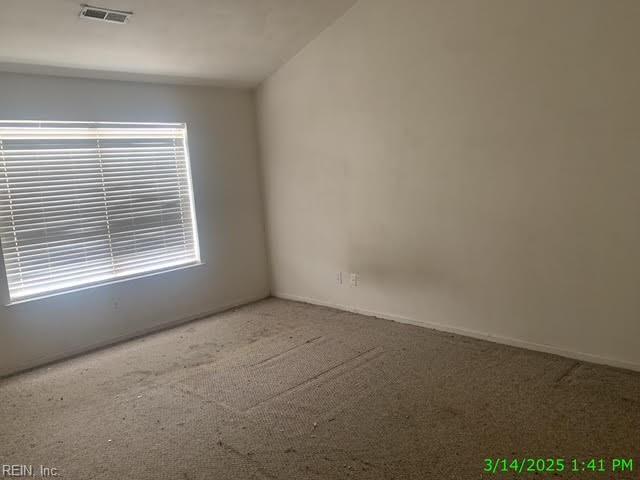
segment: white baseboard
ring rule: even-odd
[[[640,372],[640,364],[625,361],[586,353],[568,350],[558,347],[477,331],[470,329],[449,326],[437,323],[405,317],[398,315],[375,311],[322,301],[312,298],[295,295],[273,292],[272,296],[283,299],[328,307],[359,314],[376,317],[407,324],[478,339],[520,348],[552,354],[576,360]]]
[[[0,371],[0,379],[60,361],[71,358],[110,346],[157,332],[175,327],[187,323],[201,319],[253,302],[267,298],[271,295],[267,292],[266,294],[234,301],[223,305],[214,309],[160,324],[147,328],[137,330],[129,334],[118,336],[102,342],[98,342],[84,347],[72,350],[56,355],[39,358],[6,371]]]

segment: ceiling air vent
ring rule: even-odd
[[[110,9],[106,8],[87,5],[83,5],[80,13],[80,17],[88,19],[122,24],[127,23],[128,19],[134,12],[130,12]]]

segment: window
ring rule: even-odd
[[[199,263],[199,249],[188,153],[186,125],[182,124],[138,124],[59,122],[0,122],[0,237],[10,302],[54,293]]]

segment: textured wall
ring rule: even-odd
[[[505,341],[640,369],[640,117],[640,56],[640,3],[634,0],[601,1],[597,0],[362,0],[261,86],[258,96],[268,232],[275,294],[362,310],[479,335],[494,335]],[[361,284],[356,288],[336,285],[335,272],[359,272]]]
[[[204,265],[187,269],[0,308],[0,374],[4,374],[198,315],[266,296],[269,291],[257,159],[254,98],[250,91],[191,87],[180,87],[6,74],[0,74],[0,119],[24,119],[107,121],[187,122],[201,253]]]

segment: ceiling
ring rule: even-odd
[[[51,74],[98,78],[244,86],[256,86],[294,55],[353,4],[354,0],[51,0],[0,0],[0,70],[6,71]],[[82,3],[135,12],[127,25],[105,23],[79,18]]]

